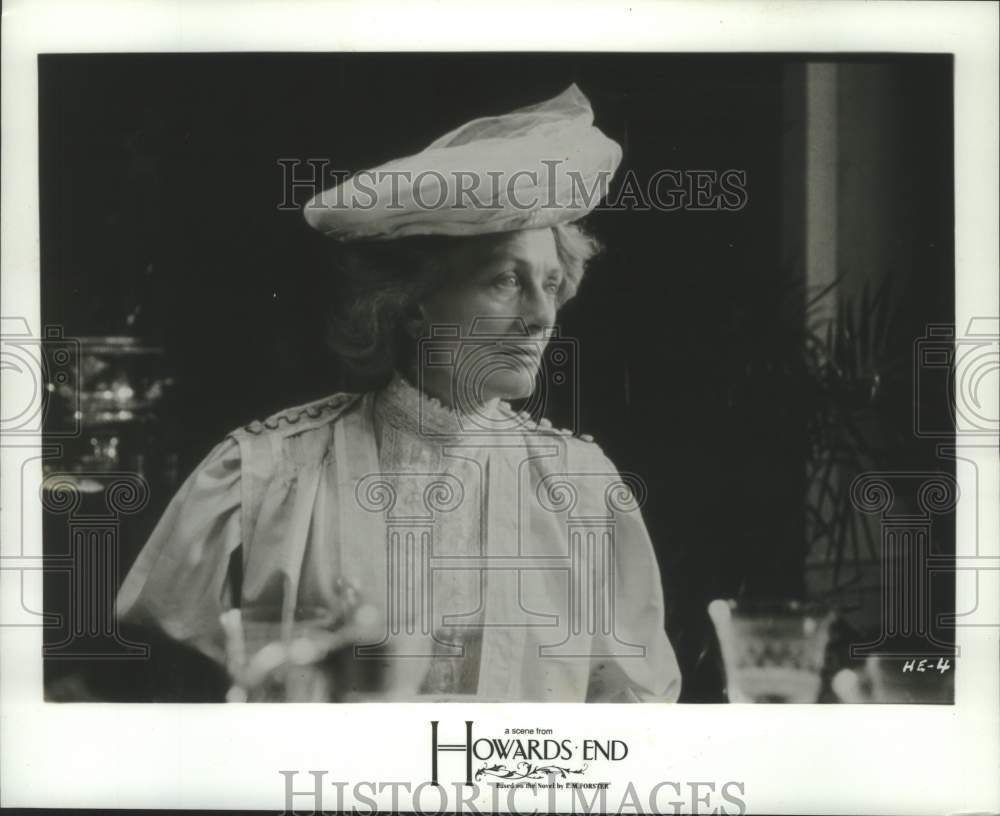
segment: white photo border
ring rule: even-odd
[[[457,737],[468,718],[484,733],[533,724],[566,734],[627,739],[633,751],[615,777],[646,789],[662,781],[741,781],[750,813],[940,813],[1000,810],[995,776],[1000,760],[997,626],[959,627],[955,706],[758,706],[396,705],[262,706],[44,703],[42,694],[41,629],[0,627],[0,796],[7,807],[283,809],[285,784],[279,770],[299,770],[297,789],[309,786],[308,770],[326,770],[328,780],[426,781],[429,768],[429,721],[438,720]],[[504,2],[502,14],[492,4],[333,2],[59,2],[12,0],[3,5],[2,42],[2,314],[26,318],[33,331],[40,330],[37,57],[43,53],[227,51],[565,51],[954,53],[955,57],[956,325],[961,330],[972,317],[998,316],[998,68],[997,5],[988,3],[791,2],[689,3]],[[958,555],[1000,556],[997,449],[962,450],[979,468],[979,497],[959,465]],[[3,447],[0,518],[3,555],[41,555],[41,507],[20,497],[22,451]],[[998,573],[958,576],[958,609],[972,602],[977,586],[983,621],[1000,622]],[[40,609],[41,574],[1,570],[0,613],[6,618],[23,594],[27,605]],[[22,471],[27,485],[37,489],[42,472],[37,458]],[[388,808],[390,790],[371,796]]]

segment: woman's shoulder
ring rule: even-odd
[[[230,435],[271,436],[275,435],[284,436],[305,432],[328,424],[334,421],[355,403],[365,395],[358,393],[339,392],[313,401],[283,409],[262,420],[255,420],[232,431]]]
[[[554,446],[561,450],[562,457],[583,460],[607,461],[608,460],[592,435],[568,428],[561,427],[544,417],[536,421],[528,412],[515,410],[508,402],[503,401],[498,405],[501,416],[515,423],[512,429],[524,438],[528,444]]]
[[[592,435],[567,428],[560,427],[543,418],[539,422],[526,418],[521,428],[522,437],[529,447],[551,449],[555,454],[555,458],[539,459],[543,470],[557,469],[566,472],[617,474],[617,468],[605,453],[601,446]],[[523,419],[527,415],[519,414]]]
[[[261,478],[266,478],[278,472],[298,470],[302,467],[317,463],[326,457],[333,444],[333,427],[337,421],[360,403],[366,395],[362,393],[337,393],[315,400],[283,409],[262,420],[256,420],[232,430],[226,437],[241,458],[244,474],[251,473]]]

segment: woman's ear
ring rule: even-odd
[[[415,303],[408,308],[404,316],[403,325],[407,335],[414,339],[418,339],[424,335],[426,318],[422,305]]]

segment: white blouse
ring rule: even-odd
[[[674,701],[680,692],[680,672],[665,632],[659,572],[635,493],[642,486],[623,478],[595,444],[529,421],[498,400],[476,417],[456,413],[398,377],[378,393],[339,395],[294,408],[232,432],[211,451],[179,489],[121,587],[116,604],[122,620],[154,626],[224,663],[226,650],[219,615],[230,608],[275,610],[284,619],[304,607],[338,605],[345,582],[381,611],[387,625],[381,648],[401,654],[414,695],[468,696],[485,701]]]

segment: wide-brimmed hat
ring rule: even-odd
[[[445,134],[418,153],[365,170],[313,197],[304,207],[305,218],[312,227],[337,240],[386,240],[415,235],[472,235],[551,226],[576,220],[590,212],[603,198],[623,155],[620,146],[593,125],[593,113],[589,100],[574,83],[557,97],[501,115],[475,119]]]

